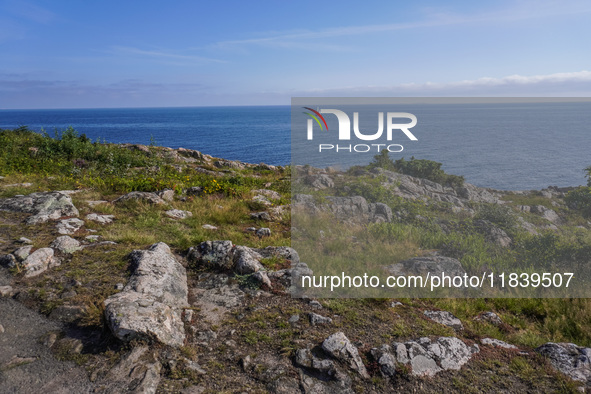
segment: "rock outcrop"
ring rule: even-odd
[[[70,196],[61,192],[39,192],[30,194],[26,196],[22,196],[0,199],[0,210],[29,213],[33,215],[26,220],[27,224],[36,224],[58,219],[65,216],[78,216],[79,212],[73,204]]]
[[[538,347],[535,351],[548,358],[552,366],[572,379],[584,383],[587,387],[591,387],[591,348],[580,347],[572,343],[552,343],[550,342]]]
[[[474,353],[479,353],[478,345],[468,346],[461,340],[455,337],[440,337],[436,339],[432,339],[425,337],[414,341],[409,341],[404,343],[394,342],[391,347],[392,351],[392,355],[398,363],[410,366],[412,375],[417,376],[433,376],[438,373],[445,370],[459,370],[462,366],[468,362]],[[387,353],[383,350],[382,354]]]
[[[185,338],[184,326],[181,318],[182,311],[188,304],[187,297],[188,293],[186,272],[184,267],[177,261],[167,245],[163,243],[153,244],[147,251],[134,251],[131,255],[133,270],[132,276],[123,291],[108,298],[105,302],[105,316],[111,330],[115,336],[122,340],[127,341],[137,337],[157,340],[165,344],[173,346],[179,346],[183,345]]]

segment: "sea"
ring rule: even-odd
[[[574,103],[468,104],[435,104],[408,106],[402,110],[416,114],[419,123],[412,129],[419,141],[406,141],[402,152],[390,154],[393,159],[414,157],[442,162],[445,172],[464,176],[467,181],[478,186],[506,190],[522,190],[541,189],[550,186],[566,187],[587,184],[585,168],[591,166],[591,103]],[[216,157],[253,163],[263,162],[274,165],[286,165],[292,162],[291,136],[292,115],[291,106],[237,106],[232,107],[132,108],[102,109],[68,109],[0,110],[0,129],[8,129],[23,126],[38,132],[59,133],[70,126],[93,140],[116,143],[155,144],[161,146],[194,149]],[[357,155],[351,164],[363,164],[373,157],[371,153],[363,155]]]

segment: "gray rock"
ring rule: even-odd
[[[61,252],[66,254],[70,254],[75,252],[81,249],[80,242],[74,239],[69,236],[65,235],[57,238],[51,243],[50,247],[60,251]]]
[[[313,174],[309,175],[304,179],[305,183],[313,187],[314,189],[319,190],[334,187],[334,182],[332,178],[326,174]]]
[[[252,200],[254,202],[268,207],[273,205],[274,204],[265,197],[266,196],[260,195],[255,195]]]
[[[96,207],[95,206],[108,203],[108,201],[102,200],[90,200],[85,202],[92,208]]]
[[[26,246],[19,248],[12,253],[16,259],[20,262],[21,262],[27,258],[31,253],[33,246],[29,245],[30,246]]]
[[[202,228],[208,230],[216,230],[219,228],[217,227],[209,224],[206,224],[202,225]]]
[[[333,322],[331,318],[322,316],[318,314],[314,313],[309,313],[309,316],[310,322],[312,326],[330,324]]]
[[[323,307],[321,303],[316,300],[312,300],[308,302],[310,303],[309,304],[312,308],[317,309],[323,309]]]
[[[161,198],[166,201],[171,202],[174,200],[174,194],[175,196],[174,190],[170,189],[164,189],[164,190],[156,192],[156,196],[157,195]]]
[[[479,341],[483,344],[499,348],[509,349],[513,349],[517,350],[518,348],[514,345],[505,342],[497,339],[491,338],[484,338]]]
[[[536,352],[548,358],[552,366],[572,379],[584,383],[587,387],[591,387],[591,348],[584,348],[572,343],[553,343],[549,342],[535,349]]]
[[[268,212],[264,211],[263,212],[259,212],[253,213],[250,214],[250,217],[257,220],[272,221],[272,217],[271,216]]]
[[[262,286],[263,285],[267,286],[268,288],[272,288],[272,284],[266,272],[264,271],[258,270],[260,271],[255,272],[252,276],[253,279]]]
[[[492,243],[494,243],[502,247],[509,247],[512,241],[505,231],[497,227],[491,222],[487,220],[475,220],[474,223],[476,230],[484,235],[486,240]]]
[[[49,248],[42,248],[37,250],[30,255],[20,264],[25,270],[25,277],[31,277],[36,276],[47,270],[54,262],[54,253],[53,249]]]
[[[171,346],[182,346],[185,339],[184,325],[181,317],[183,309],[188,306],[188,298],[187,280],[185,268],[177,261],[167,245],[163,243],[153,244],[148,251],[135,251],[131,254],[133,273],[123,291],[112,296],[105,300],[105,315],[109,326],[114,335],[122,340],[128,341],[137,337],[148,339],[154,339]]]
[[[154,352],[150,350],[147,346],[140,346],[132,349],[132,351],[125,356],[98,382],[105,392],[114,393],[120,393],[127,392],[139,394],[155,394],[160,380],[161,365]]]
[[[108,224],[112,223],[115,217],[114,215],[101,215],[94,213],[90,214],[89,213],[86,217],[87,220],[90,220],[96,222],[100,224]]]
[[[453,337],[440,337],[433,340],[425,337],[415,341],[409,341],[405,343],[396,342],[392,344],[392,350],[398,363],[410,365],[414,376],[432,376],[444,370],[459,370],[462,366],[468,362],[473,354],[480,351],[477,345],[469,347],[460,339]]]
[[[561,220],[557,213],[553,210],[545,207],[546,206],[541,205],[531,206],[531,212],[540,214],[543,218],[553,223],[557,223]]]
[[[231,241],[227,240],[225,241],[206,241],[194,247],[191,247],[188,252],[188,259],[206,267],[227,270],[232,268],[234,263],[232,257],[234,247]]]
[[[24,196],[0,199],[0,210],[29,213],[33,214],[27,220],[27,224],[36,224],[58,219],[65,216],[78,216],[79,212],[73,204],[70,196],[60,192],[41,192],[34,193]]]
[[[386,269],[390,274],[395,276],[408,275],[415,275],[426,276],[428,272],[432,275],[441,275],[444,271],[446,275],[453,276],[463,276],[466,272],[459,261],[459,260],[453,258],[441,256],[426,256],[424,257],[417,257],[402,261],[402,262],[388,266]]]
[[[203,189],[200,187],[191,187],[185,190],[185,194],[189,195],[190,196],[199,196],[203,193]]]
[[[69,218],[71,219],[66,219],[59,221],[56,227],[59,234],[67,235],[71,235],[78,231],[84,224],[84,221],[76,218]]]
[[[173,209],[165,212],[166,215],[172,218],[177,219],[185,219],[193,216],[192,212],[183,210]]]
[[[494,325],[499,325],[503,324],[502,320],[501,319],[496,313],[489,311],[487,312],[483,312],[473,320],[480,321],[486,321]]]
[[[235,271],[240,274],[250,274],[258,271],[264,268],[259,261],[262,257],[262,256],[250,248],[243,246],[235,246],[233,256]]]
[[[28,244],[32,244],[33,242],[33,241],[25,237],[22,237],[20,238],[15,242],[19,243]]]
[[[112,202],[117,204],[132,200],[141,201],[151,204],[159,205],[166,204],[166,201],[165,201],[155,193],[134,191],[124,195],[120,197]]]
[[[438,323],[452,328],[456,330],[463,330],[463,325],[459,319],[449,312],[445,311],[425,311],[424,314],[426,316],[430,319]]]
[[[353,370],[358,372],[362,378],[368,379],[369,375],[359,355],[356,347],[348,339],[343,332],[338,332],[328,337],[322,344],[322,349],[332,357],[345,363]]]
[[[294,314],[296,315],[292,315],[288,320],[288,323],[293,324],[297,323],[300,319],[300,315],[298,314]],[[1,287],[0,290],[1,292]]]
[[[258,228],[260,229],[256,230],[255,234],[260,237],[269,236],[271,235],[271,230],[268,228]]]
[[[394,377],[396,374],[396,367],[397,361],[395,357],[392,353],[390,345],[383,345],[379,348],[375,348],[371,350],[371,354],[377,362],[380,368],[380,372],[383,377],[390,378]]]
[[[251,190],[252,193],[256,195],[262,195],[272,200],[278,200],[282,197],[281,196],[278,192],[272,190],[266,189],[258,189],[254,190]]]

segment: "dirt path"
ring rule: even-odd
[[[84,369],[71,362],[61,362],[54,357],[48,347],[42,344],[39,339],[48,332],[63,329],[62,325],[58,322],[52,321],[12,299],[6,298],[0,298],[0,323],[5,331],[0,333],[0,392],[5,393],[91,393],[92,386]],[[9,281],[4,270],[0,268],[0,285],[8,285]]]

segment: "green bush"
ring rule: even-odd
[[[565,198],[565,202],[569,208],[580,212],[583,216],[587,218],[591,217],[591,187],[579,187],[574,190],[568,192]]]
[[[511,236],[514,232],[517,224],[517,220],[511,209],[505,206],[497,204],[483,204],[474,217],[475,220],[486,220],[491,222],[506,232]]]
[[[394,162],[394,166],[398,172],[415,177],[427,179],[446,186],[457,187],[461,187],[464,182],[464,177],[455,175],[447,174],[441,169],[442,163],[424,159],[416,159],[413,156],[408,162],[403,158],[399,159]]]

